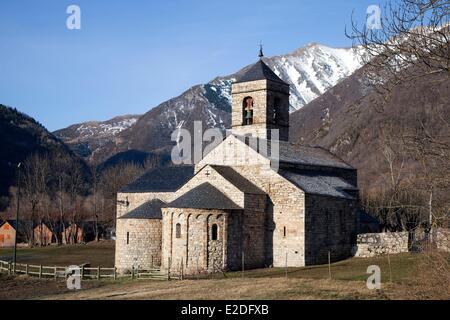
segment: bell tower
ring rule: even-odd
[[[263,61],[262,47],[259,54],[260,60],[248,68],[232,85],[232,133],[237,135],[246,136],[250,136],[265,139],[277,138],[273,134],[274,130],[278,130],[278,139],[284,141],[288,141],[289,137],[289,85],[278,77]]]

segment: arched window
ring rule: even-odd
[[[178,223],[176,225],[176,238],[181,238],[181,225],[182,224]]]
[[[211,240],[215,241],[216,240],[218,239],[218,228],[217,224],[213,224],[211,230]]]
[[[281,99],[277,97],[274,99],[273,112],[272,117],[272,121],[273,123],[277,123],[279,121],[280,115],[280,109]]]
[[[245,97],[243,101],[243,108],[242,106],[243,114],[243,125],[249,125],[253,124],[253,104],[254,102],[252,97]]]

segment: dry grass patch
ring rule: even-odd
[[[88,263],[95,267],[99,266],[104,267],[114,267],[114,261],[115,245],[114,241],[103,241],[99,242],[93,242],[86,244],[53,246],[30,248],[18,248],[18,263],[44,265],[51,266],[55,265],[60,266],[78,265]],[[11,259],[13,251],[10,247],[6,249],[0,249],[0,260],[7,260]]]
[[[190,280],[179,281],[161,282],[150,281],[130,282],[119,284],[113,284],[98,288],[47,297],[51,299],[147,299],[154,300],[158,299],[181,300],[193,299],[200,300],[230,299],[235,300],[246,299],[250,300],[307,299],[373,299],[388,298],[383,293],[368,290],[364,282],[358,281],[318,280],[313,279],[285,278],[267,278],[251,279],[240,279]]]

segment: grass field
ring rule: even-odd
[[[92,242],[86,245],[54,246],[49,246],[40,248],[18,248],[17,261],[19,263],[53,266],[53,265],[60,266],[78,265],[87,263],[94,267],[100,266],[103,267],[114,267],[114,241],[103,241],[101,242]],[[0,251],[0,260],[10,261],[14,251],[10,248],[2,248]]]
[[[366,259],[354,258],[332,264],[331,269],[332,279],[329,279],[329,270],[327,265],[301,268],[289,268],[286,275],[286,270],[282,268],[262,269],[245,271],[243,278],[241,272],[218,274],[204,278],[196,278],[179,281],[119,280],[115,282],[90,280],[81,282],[83,289],[75,292],[67,290],[64,281],[60,281],[29,278],[24,276],[14,277],[4,275],[0,277],[0,299],[175,299],[385,299],[450,298],[439,294],[428,288],[421,286],[416,279],[419,265],[423,258],[421,254],[398,254],[390,257],[390,268],[387,256]],[[89,263],[93,266],[112,267],[114,258],[114,247],[112,241],[85,245],[24,249],[19,250],[19,262],[65,266],[74,264]],[[382,273],[382,290],[368,290],[366,286],[367,267],[371,265],[378,265]],[[9,256],[11,251],[1,249],[0,256]]]

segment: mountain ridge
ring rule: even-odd
[[[8,205],[9,199],[9,188],[16,183],[17,177],[17,165],[25,160],[29,156],[35,153],[49,153],[55,151],[68,155],[68,158],[81,164],[85,165],[83,160],[79,159],[63,142],[50,132],[40,123],[30,116],[11,107],[0,104],[0,144],[2,148],[0,155],[0,211],[4,209]]]
[[[224,130],[230,126],[231,97],[231,83],[252,66],[248,65],[231,75],[217,77],[205,84],[199,84],[191,87],[178,96],[165,101],[151,109],[136,120],[136,122],[113,135],[103,135],[99,141],[84,141],[72,133],[71,139],[67,139],[70,127],[56,131],[55,134],[68,144],[79,154],[92,163],[100,163],[118,152],[129,150],[139,150],[149,152],[160,152],[167,153],[175,143],[170,138],[172,132],[179,127],[193,131],[193,121],[201,121],[204,129],[215,127]],[[332,48],[319,44],[309,44],[287,54],[263,58],[267,65],[281,78],[291,84],[291,112],[296,111],[319,96],[360,67],[357,53],[351,48]]]

